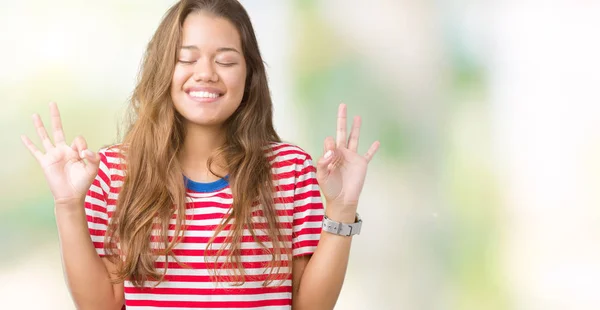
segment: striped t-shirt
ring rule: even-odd
[[[135,288],[129,280],[124,282],[125,305],[127,309],[187,309],[191,308],[208,309],[291,309],[292,299],[292,285],[291,276],[284,277],[284,281],[274,281],[266,286],[262,285],[268,274],[265,265],[272,260],[272,256],[253,239],[248,230],[244,231],[241,247],[241,260],[246,273],[246,282],[241,286],[226,282],[215,283],[211,279],[213,263],[206,267],[204,255],[209,239],[213,236],[215,228],[228,215],[232,201],[232,193],[226,178],[209,183],[199,183],[186,179],[188,200],[185,220],[186,228],[182,242],[173,249],[178,260],[187,266],[181,266],[170,256],[166,262],[164,256],[156,258],[155,267],[161,271],[167,263],[168,269],[164,281],[154,288],[155,282],[146,282],[143,289]],[[287,143],[272,143],[272,147],[266,154],[271,164],[275,188],[274,199],[280,227],[288,246],[292,247],[292,256],[309,255],[316,250],[321,231],[321,223],[324,212],[314,168],[310,155],[298,147]],[[101,161],[99,171],[87,195],[85,205],[89,231],[96,250],[100,256],[104,255],[105,232],[115,208],[119,190],[123,183],[124,171],[120,155],[114,147],[99,150]],[[289,273],[288,256],[282,255],[280,274]],[[259,212],[254,212],[253,222],[266,222]],[[218,238],[214,242],[212,249],[219,249],[224,238]],[[227,270],[219,270],[221,275],[227,276],[233,274]],[[256,233],[260,238],[267,233],[257,228]],[[228,234],[227,227],[219,236],[224,237]],[[174,228],[168,234],[173,237]],[[270,242],[263,242],[268,246],[272,246]],[[176,224],[174,218],[170,224]]]

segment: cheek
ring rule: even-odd
[[[182,89],[182,87],[187,80],[189,76],[189,74],[186,70],[179,67],[176,67],[173,74],[172,83],[171,88],[172,86],[172,91],[178,90]]]
[[[234,74],[231,74],[225,77],[224,78],[224,82],[229,86],[227,87],[231,90],[235,90],[236,94],[240,95],[239,96],[243,95],[246,81],[246,71],[244,70],[240,70]]]

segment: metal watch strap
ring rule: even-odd
[[[324,216],[322,224],[322,228],[323,230],[333,234],[345,236],[350,236],[354,235],[359,234],[362,226],[362,221],[358,213],[356,215],[355,223],[349,224],[334,221],[330,219],[326,216]]]

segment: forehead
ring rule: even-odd
[[[235,47],[241,50],[241,41],[240,36],[236,28],[229,20],[206,13],[202,12],[195,12],[188,15],[184,22],[182,32],[182,46],[194,45],[200,49],[214,49],[222,47]]]

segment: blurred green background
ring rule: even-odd
[[[318,159],[325,136],[334,135],[337,104],[347,102],[349,114],[363,116],[361,153],[376,139],[381,141],[380,151],[372,162],[359,207],[364,223],[362,235],[354,238],[350,265],[337,309],[600,309],[600,296],[594,288],[600,275],[599,227],[600,143],[599,69],[600,41],[597,37],[599,4],[585,1],[551,4],[536,0],[525,3],[464,0],[417,1],[299,0],[271,1],[244,0],[244,4],[252,18],[267,67],[275,108],[275,125],[283,139],[301,146]],[[37,112],[48,122],[48,101],[58,101],[68,139],[83,134],[92,150],[118,141],[117,133],[144,49],[164,13],[174,1],[4,1],[0,2],[0,91],[2,103],[0,139],[6,150],[1,153],[0,184],[0,298],[3,309],[73,309],[63,278],[51,197],[39,167],[18,139],[22,133],[36,139],[30,116]]]

